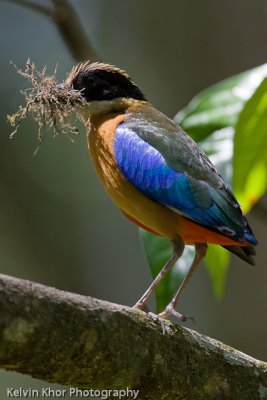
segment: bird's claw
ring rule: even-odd
[[[166,320],[170,320],[169,319],[172,315],[180,321],[185,322],[189,320],[191,320],[195,325],[195,320],[192,316],[184,315],[178,312],[170,305],[167,306],[164,311],[158,314],[156,314],[152,312],[150,312],[146,304],[141,302],[137,302],[133,307],[133,308],[138,309],[146,313],[152,318],[154,322],[158,323],[161,325],[163,334],[165,334],[166,330],[169,328],[168,324]]]
[[[153,321],[160,324],[162,328],[162,332],[164,335],[168,327],[167,321],[165,320],[159,315],[149,311],[149,310],[146,304],[137,302],[133,307],[133,308],[138,309],[146,313],[153,319]]]
[[[164,319],[158,314],[156,314],[152,312],[148,312],[148,314],[153,320],[155,322],[160,324],[162,328],[162,330],[163,336],[168,329],[169,329],[168,322]]]
[[[159,317],[165,319],[169,319],[172,315],[180,321],[185,322],[189,320],[191,320],[195,325],[195,320],[193,317],[186,315],[184,315],[176,311],[173,307],[169,306],[167,306],[163,312],[162,312],[158,315]]]

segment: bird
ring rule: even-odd
[[[172,315],[185,322],[189,317],[178,312],[176,307],[183,291],[189,282],[193,273],[205,256],[209,243],[220,245],[253,266],[257,241],[234,195],[208,157],[185,131],[173,121],[154,107],[126,72],[116,66],[104,63],[85,61],[72,68],[64,84],[81,93],[85,101],[85,105],[79,107],[79,112],[86,127],[89,151],[97,174],[107,193],[116,205],[129,220],[145,230],[169,240],[173,247],[172,255],[146,291],[133,307],[149,313],[147,301],[157,285],[183,254],[185,245],[194,245],[195,255],[188,272],[172,300],[157,317],[168,320]]]

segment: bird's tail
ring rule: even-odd
[[[236,255],[251,265],[255,265],[255,262],[254,257],[256,254],[256,249],[254,245],[244,246],[226,245],[225,246],[221,246],[223,247],[229,251]]]

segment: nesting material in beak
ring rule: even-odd
[[[52,75],[48,75],[45,67],[41,72],[37,70],[34,63],[28,58],[24,72],[13,63],[11,63],[15,68],[18,74],[27,79],[30,83],[31,87],[21,92],[27,101],[24,107],[20,106],[18,111],[14,114],[8,117],[8,121],[15,128],[10,137],[12,138],[18,131],[22,120],[29,116],[33,118],[38,125],[38,141],[42,142],[48,130],[52,130],[53,137],[63,133],[73,141],[73,135],[79,133],[77,121],[81,116],[77,111],[77,106],[83,106],[86,102],[80,91],[75,90],[70,86],[65,83],[58,84],[56,77],[57,67]]]

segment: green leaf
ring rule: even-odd
[[[188,105],[174,117],[175,122],[182,126],[185,131],[195,140],[202,140],[211,134],[215,131],[225,127],[235,126],[239,116],[247,100],[249,99],[261,82],[267,75],[267,64],[258,67],[242,73],[222,81],[201,92],[192,99]]]
[[[229,252],[220,246],[209,244],[207,253],[205,257],[205,263],[212,282],[212,286],[214,295],[217,300],[221,300],[224,290],[225,282],[228,269],[229,265],[230,256]]]
[[[248,101],[241,114],[236,127],[236,131],[234,139],[234,153],[233,164],[234,168],[233,183],[234,190],[237,197],[241,204],[244,211],[248,212],[255,203],[265,192],[267,188],[267,98],[267,79],[265,78],[253,95]]]

